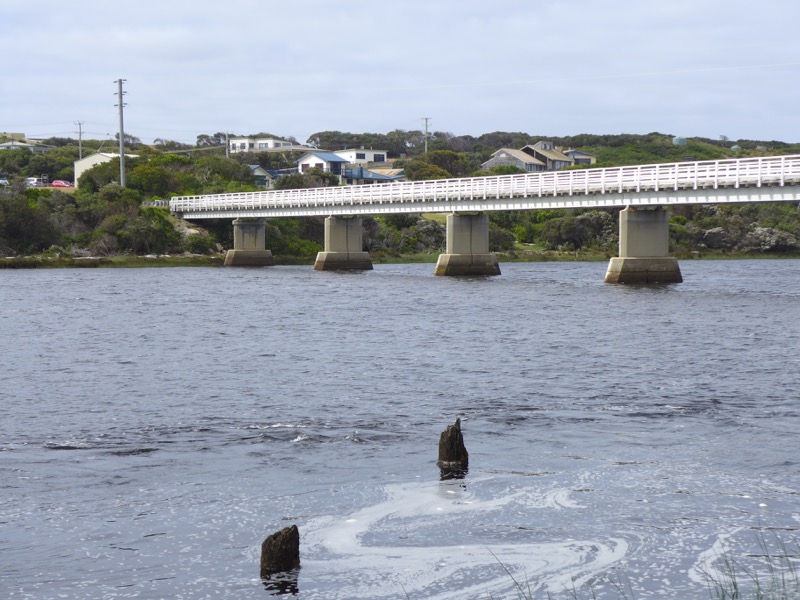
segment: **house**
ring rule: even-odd
[[[292,142],[275,138],[243,137],[233,137],[228,140],[229,153],[254,152],[286,151],[299,150],[308,150],[307,146],[296,145]]]
[[[48,147],[33,144],[13,139],[0,144],[0,150],[18,150],[27,149],[34,153],[42,154],[48,151]]]
[[[255,164],[256,165],[248,165],[250,169],[251,174],[255,186],[267,189],[273,189],[274,181],[270,172],[259,165]]]
[[[121,156],[117,153],[98,153],[92,154],[81,159],[74,161],[74,180],[77,186],[80,176],[86,171],[98,165],[112,160]],[[125,153],[125,156],[129,158],[137,158],[138,155]]]
[[[297,171],[302,173],[312,168],[318,168],[326,172],[330,172],[336,175],[342,175],[343,166],[348,163],[348,160],[331,152],[321,151],[307,152],[299,158],[297,162],[298,166]]]
[[[514,166],[527,172],[546,171],[546,164],[540,160],[523,151],[510,148],[502,148],[492,154],[492,157],[481,165],[482,169],[487,170],[495,167],[504,166]]]
[[[273,138],[237,137],[233,137],[228,140],[230,153],[249,152],[260,152],[274,150],[287,149],[293,146],[292,142]]]
[[[488,169],[499,166],[515,166],[529,172],[542,171],[556,171],[577,164],[592,164],[584,162],[576,162],[573,157],[561,152],[551,141],[540,141],[535,144],[526,146],[519,150],[507,148],[502,148],[494,153],[490,159],[482,164],[482,169]],[[593,163],[595,158],[590,155],[576,151],[570,151],[577,153],[580,161],[591,159]]]
[[[573,160],[568,156],[559,151],[551,141],[540,141],[535,144],[525,146],[522,151],[543,162],[546,166],[545,171],[552,171],[559,170],[573,165]]]
[[[597,160],[595,156],[588,153],[576,150],[569,149],[564,151],[563,153],[568,156],[572,159],[574,165],[588,165],[595,164]]]
[[[392,166],[372,166],[370,169],[371,171],[380,175],[390,176],[396,181],[401,181],[405,180],[405,173],[403,168],[396,168]]]
[[[387,183],[404,179],[403,174],[386,174],[375,171],[369,170],[360,165],[350,167],[348,166],[343,169],[342,176],[342,182],[347,185],[353,185],[376,184]]]
[[[387,152],[384,150],[369,150],[361,148],[362,149],[349,149],[337,151],[334,151],[335,154],[347,160],[348,163],[352,164],[385,163],[387,159]]]

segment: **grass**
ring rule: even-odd
[[[74,258],[47,253],[37,255],[14,257],[0,257],[0,269],[65,268],[126,267],[215,266],[222,266],[225,254],[205,255],[192,254],[160,255],[124,255],[105,257]],[[612,256],[601,250],[555,251],[533,246],[517,245],[513,250],[495,253],[499,262],[607,262]],[[695,252],[689,254],[677,252],[670,255],[680,260],[779,259],[800,258],[799,254],[739,254],[706,252],[702,254]],[[401,264],[436,263],[440,253],[399,254],[385,251],[374,251],[370,253],[373,264]],[[275,256],[275,265],[314,265],[314,257]]]
[[[786,600],[800,598],[800,546],[795,542],[794,548],[789,548],[780,535],[776,534],[773,540],[768,540],[764,535],[760,535],[757,540],[760,551],[746,555],[747,564],[728,553],[719,558],[720,567],[715,574],[705,573],[709,583],[711,597],[715,600]]]
[[[223,256],[185,255],[152,255],[146,256],[126,255],[107,257],[96,257],[78,258],[50,255],[37,255],[35,256],[13,257],[0,258],[0,269],[68,268],[90,268],[107,267],[118,268],[151,267],[198,266],[221,266],[224,260]]]
[[[713,564],[718,565],[715,569],[702,571],[707,583],[709,600],[795,600],[800,598],[800,543],[794,540],[790,548],[780,535],[776,534],[772,540],[763,535],[757,536],[758,552],[746,554],[739,560],[729,551],[714,558]],[[535,600],[529,580],[519,581],[494,553],[488,550],[509,577],[519,600]],[[606,579],[616,592],[616,600],[637,600],[637,596],[629,580],[624,576],[617,579]],[[546,596],[547,600],[562,598],[566,600],[597,600],[597,591],[590,585],[586,595],[575,588],[565,590],[558,597],[547,591]]]

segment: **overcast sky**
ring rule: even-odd
[[[474,136],[493,131],[516,131],[538,136],[659,132],[674,135],[800,142],[800,3],[796,0],[415,0],[380,1],[290,0],[142,0],[127,2],[90,0],[1,0],[0,32],[5,58],[0,79],[0,131],[22,132],[31,137],[77,137],[79,120],[86,138],[113,137],[119,128],[115,79],[125,79],[124,131],[148,143],[157,137],[194,144],[198,134],[267,132],[304,141],[315,132],[333,130],[355,133],[424,130],[427,116],[429,130]]]

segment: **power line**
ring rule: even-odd
[[[82,126],[84,122],[82,121],[76,121],[75,123],[78,127],[78,134],[79,156],[79,160],[82,159]]]
[[[423,120],[425,124],[424,143],[424,153],[427,154],[428,150],[428,124],[431,119],[430,117],[425,117],[421,119]]]
[[[123,91],[123,83],[127,81],[121,78],[115,81],[118,85],[118,92],[115,94],[118,95],[118,104],[116,105],[119,109],[119,143],[120,165],[120,185],[123,189],[126,183],[125,180],[125,165],[124,140],[123,109],[125,105],[123,98],[126,92]]]

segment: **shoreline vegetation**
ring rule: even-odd
[[[165,267],[220,267],[224,265],[225,253],[205,254],[159,254],[74,257],[48,253],[33,255],[0,257],[0,269],[77,268],[142,268]],[[496,253],[500,263],[519,262],[607,262],[612,256],[608,254],[588,251],[561,251],[519,248],[511,251]],[[800,253],[757,253],[689,252],[671,254],[680,260],[753,260],[776,259],[800,259]],[[375,252],[370,254],[374,264],[395,264],[436,263],[439,253],[400,254]],[[275,256],[275,264],[280,266],[293,265],[314,265],[314,257]]]
[[[57,138],[41,141],[49,149],[43,155],[23,149],[0,153],[0,176],[7,184],[0,185],[0,268],[190,266],[216,266],[223,262],[220,254],[234,245],[231,219],[214,218],[188,222],[169,212],[169,199],[178,196],[257,191],[269,187],[280,190],[337,186],[343,183],[336,175],[316,168],[297,173],[297,163],[303,152],[243,152],[225,156],[225,134],[198,137],[197,148],[163,144],[149,145],[131,139],[125,187],[119,185],[120,163],[116,157],[80,173],[73,188],[27,187],[26,176],[53,180],[72,180],[79,147],[75,140]],[[671,255],[679,260],[701,258],[800,257],[800,202],[683,205],[670,208],[669,239]],[[489,252],[495,252],[499,261],[606,261],[617,255],[619,208],[551,209],[489,212]],[[520,133],[497,132],[476,138],[441,133],[432,136],[430,152],[414,144],[416,137],[408,132],[398,136],[322,132],[312,137],[316,148],[386,148],[384,168],[390,167],[411,181],[476,177],[527,172],[514,164],[486,167],[499,148],[522,148],[539,142],[538,137]],[[784,155],[800,152],[800,144],[765,142],[674,138],[667,134],[653,133],[645,135],[581,135],[548,140],[557,146],[591,155],[594,164],[572,165],[567,169]],[[362,244],[374,264],[435,262],[446,245],[446,215],[439,213],[395,213],[363,217]],[[324,217],[281,217],[267,220],[266,244],[277,264],[312,264],[324,245]],[[103,141],[83,141],[85,147],[99,150]]]

